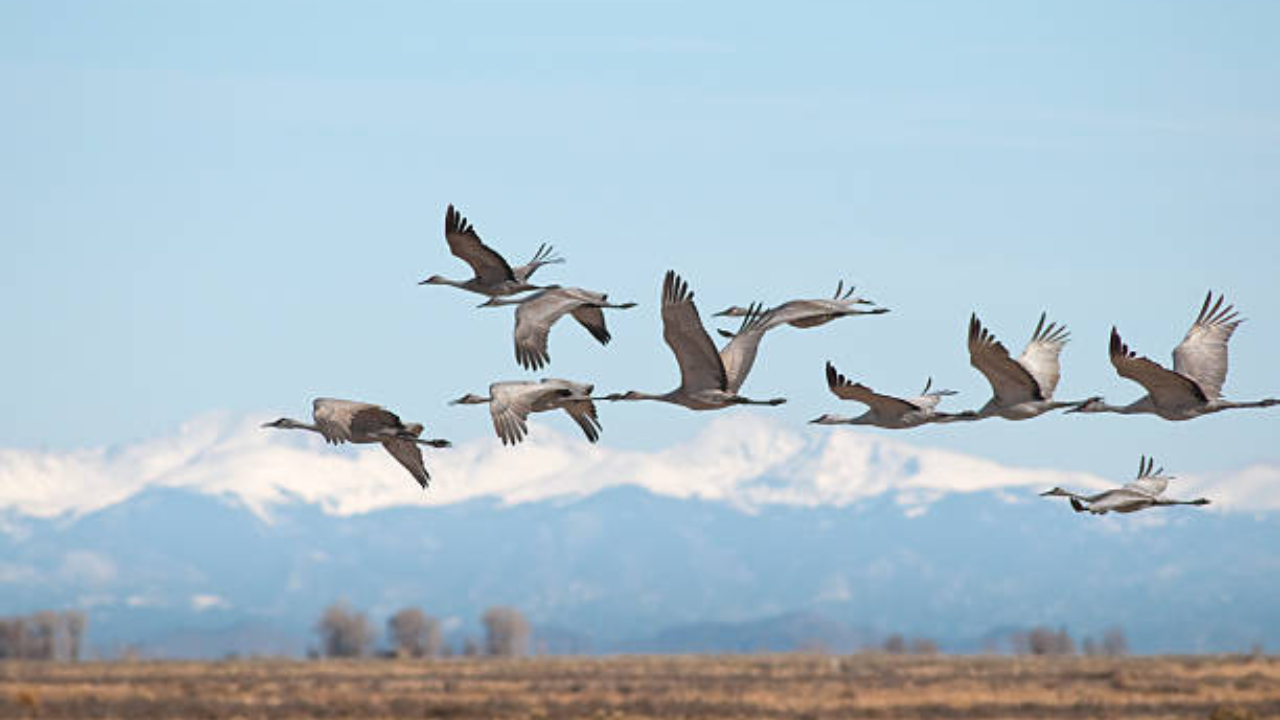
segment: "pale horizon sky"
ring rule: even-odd
[[[980,407],[991,391],[966,357],[965,325],[974,311],[1016,354],[1043,310],[1072,329],[1058,397],[1133,401],[1142,389],[1117,377],[1106,358],[1107,333],[1114,323],[1132,348],[1166,364],[1210,288],[1225,292],[1248,319],[1233,339],[1227,397],[1242,400],[1280,396],[1280,203],[1280,46],[1274,41],[1280,6],[1268,3],[812,3],[779,12],[750,4],[604,3],[13,2],[0,6],[0,148],[0,315],[8,351],[0,355],[0,447],[74,450],[166,436],[185,421],[213,412],[306,416],[315,395],[369,399],[458,442],[492,433],[486,411],[445,402],[499,380],[551,376],[594,382],[599,390],[667,391],[679,381],[657,317],[662,272],[674,268],[691,283],[704,319],[731,304],[828,295],[842,278],[893,312],[768,336],[744,394],[791,399],[778,409],[753,410],[815,435],[846,430],[803,425],[823,412],[860,412],[826,392],[823,362],[885,393],[916,393],[927,378],[960,392],[945,409]],[[1280,463],[1280,411],[1236,411],[1181,424],[1144,417],[1044,417],[1026,422],[990,421],[891,434],[894,440],[964,452],[999,462],[1116,476],[1143,452],[1184,473]],[[530,375],[513,361],[510,309],[476,310],[480,296],[415,283],[432,274],[466,278],[467,266],[448,254],[441,230],[446,204],[456,203],[490,244],[516,263],[551,241],[569,262],[541,270],[535,280],[597,289],[640,307],[608,315],[615,341],[603,348],[568,320],[552,330],[550,369]],[[660,449],[697,432],[712,416],[661,404],[603,404],[604,445],[625,449]],[[564,431],[562,418],[536,418]]]

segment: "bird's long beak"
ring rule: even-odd
[[[820,424],[823,418],[819,417],[812,420],[808,421],[808,424]]]
[[[1054,490],[1056,489],[1050,489],[1050,490],[1039,493],[1039,495],[1043,497],[1055,495]]]
[[[725,310],[713,314],[713,317],[725,317],[729,316],[730,312],[729,310]]]

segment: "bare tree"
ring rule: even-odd
[[[902,654],[906,652],[906,641],[903,635],[895,633],[887,637],[883,643],[882,648],[883,651],[890,654]]]
[[[367,655],[374,642],[374,631],[365,614],[355,609],[344,601],[329,605],[315,626],[316,631],[320,638],[321,650],[326,657],[359,657]]]
[[[1064,627],[1055,632],[1048,627],[1038,626],[1029,630],[1016,633],[1013,637],[1014,651],[1020,654],[1043,655],[1070,655],[1075,653],[1075,643]]]
[[[465,657],[477,657],[480,653],[480,647],[474,638],[470,637],[466,637],[463,644],[462,653]]]
[[[910,653],[917,655],[936,655],[939,651],[939,647],[933,639],[916,637],[912,639],[910,645]]]
[[[21,617],[0,618],[0,659],[22,659],[27,657],[27,638],[28,632],[26,619]]]
[[[28,623],[30,630],[30,644],[27,649],[27,655],[28,659],[45,660],[56,660],[57,643],[60,624],[60,617],[57,613],[50,611],[41,611],[30,616]]]
[[[87,624],[87,617],[83,611],[75,610],[65,611],[63,617],[66,639],[66,659],[73,662],[79,661],[82,653],[84,636]]]
[[[417,608],[403,608],[387,620],[387,633],[393,653],[399,656],[418,658],[439,655],[443,644],[439,622]]]
[[[1129,650],[1127,639],[1123,630],[1120,627],[1116,626],[1107,629],[1104,633],[1101,644],[1102,653],[1109,656],[1123,656],[1128,654]]]
[[[531,633],[530,625],[521,613],[513,607],[498,606],[487,609],[481,618],[486,630],[486,651],[488,655],[514,657],[527,655]]]

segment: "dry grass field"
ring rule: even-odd
[[[325,718],[988,718],[1280,718],[1280,658],[1196,657],[1110,659],[1074,657],[1060,658],[777,655],[773,656],[562,658],[516,660],[131,662],[66,664],[0,661],[0,718],[246,719]]]

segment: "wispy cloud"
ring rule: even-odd
[[[51,517],[82,514],[117,503],[149,488],[182,488],[235,499],[268,518],[273,505],[299,501],[317,505],[333,515],[353,515],[402,505],[445,505],[488,496],[509,504],[585,496],[609,487],[635,485],[660,495],[726,502],[747,511],[766,505],[841,506],[890,492],[906,513],[919,514],[929,503],[948,493],[1002,491],[1010,499],[1052,485],[1099,489],[1115,482],[1067,470],[1014,468],[959,453],[922,447],[880,435],[841,429],[816,437],[759,416],[737,414],[713,419],[700,434],[683,443],[649,453],[596,446],[536,425],[527,442],[513,450],[488,439],[471,441],[451,450],[427,451],[427,462],[435,481],[424,493],[380,447],[330,448],[309,434],[261,430],[258,418],[203,417],[184,425],[171,435],[121,447],[59,453],[27,450],[0,450],[0,510],[11,516]],[[1174,493],[1209,493],[1219,508],[1253,511],[1280,509],[1280,495],[1269,491],[1280,482],[1280,467],[1258,466],[1222,477],[1178,479]]]

